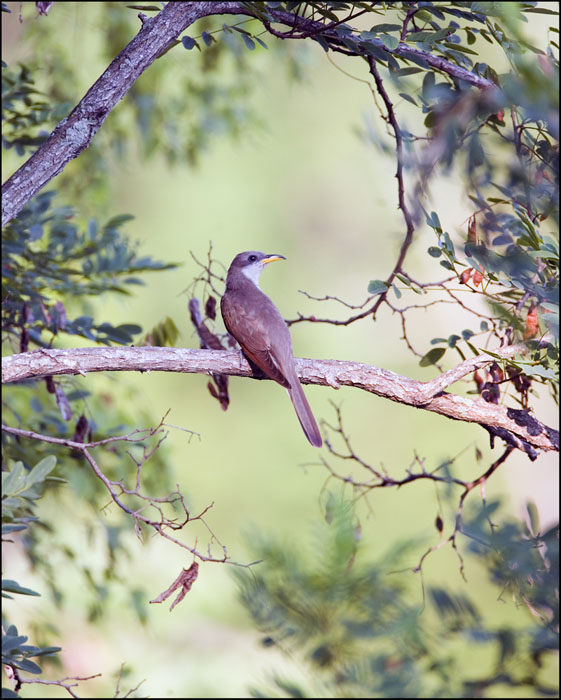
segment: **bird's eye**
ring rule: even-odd
[[[248,259],[251,262],[255,262],[257,260],[257,256],[253,254],[249,256]]]

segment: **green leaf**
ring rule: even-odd
[[[56,457],[53,455],[49,455],[41,460],[38,464],[36,464],[27,476],[26,487],[30,487],[36,483],[44,481],[46,476],[56,467]]]
[[[213,36],[204,30],[201,34],[201,37],[203,41],[207,47],[210,47],[215,40]]]
[[[11,663],[18,668],[29,673],[40,674],[42,673],[42,668],[32,661],[26,658],[21,658],[23,659],[12,660]]]
[[[388,286],[386,282],[382,280],[372,280],[368,285],[368,293],[374,295],[380,294],[386,292],[388,288]]]
[[[19,635],[13,635],[8,633],[2,636],[2,652],[6,654],[10,653],[14,649],[16,649],[21,646],[27,642],[28,638],[27,636]]]
[[[412,286],[410,280],[406,277],[403,275],[399,273],[397,273],[396,276],[401,282],[407,286],[411,287]]]
[[[142,11],[154,11],[159,12],[162,8],[156,5],[127,5],[126,8]]]
[[[432,72],[427,72],[423,78],[422,89],[422,95],[425,100],[428,100],[430,97],[435,84],[435,74]]]
[[[131,336],[142,332],[142,327],[136,324],[119,324],[121,325],[114,327],[118,330]]]
[[[479,56],[478,52],[468,48],[459,44],[448,42],[443,42],[444,46],[463,53]]]
[[[136,219],[133,215],[127,214],[122,214],[114,217],[109,220],[104,227],[104,231],[112,228],[118,228],[129,221]]]
[[[401,31],[401,25],[393,24],[378,24],[371,27],[370,32],[383,33],[395,31]]]
[[[395,50],[399,44],[399,38],[392,35],[383,34],[378,38],[388,50]]]
[[[27,524],[21,523],[2,523],[2,535],[8,535],[13,532],[16,532],[24,530],[27,528]],[[34,520],[31,517],[30,520]]]
[[[499,360],[503,361],[505,359],[500,355],[487,349],[481,348],[479,348],[479,354],[486,354]],[[514,362],[510,361],[510,363],[516,366],[519,366],[514,363]]]
[[[25,489],[25,469],[22,462],[16,462],[9,471],[2,472],[2,490],[3,498],[14,495]]]
[[[442,227],[437,213],[433,211],[430,215],[427,215],[426,220],[427,224],[432,228],[438,232],[442,232]]]
[[[559,12],[545,8],[541,7],[535,7],[531,8],[526,8],[522,10],[525,13],[534,13],[552,15],[558,16]]]
[[[530,529],[533,535],[537,535],[540,531],[540,526],[539,513],[535,503],[533,501],[529,501],[526,503],[526,507],[529,517],[530,525]]]
[[[243,40],[246,46],[249,50],[254,50],[256,46],[256,45],[252,38],[244,33],[242,34],[241,35]]]
[[[329,45],[325,38],[320,34],[319,34],[314,37],[314,38],[320,45],[323,48],[325,52],[329,52]]]
[[[426,40],[430,40],[430,39],[434,34],[434,32],[428,31],[417,31],[419,32],[414,32],[407,34],[407,39],[410,41],[422,42]]]
[[[21,594],[21,595],[40,596],[39,593],[31,589],[20,586],[15,580],[2,579],[2,591]]]
[[[548,369],[540,365],[535,366],[527,365],[524,369],[525,374],[529,376],[538,376],[543,378],[552,380],[557,381],[558,376],[556,371],[552,369]]]
[[[416,106],[417,106],[417,104],[413,98],[409,95],[405,93],[399,93],[399,94],[402,98]]]
[[[61,647],[51,646],[50,647],[46,647],[42,648],[37,652],[31,655],[31,656],[36,657],[48,655],[52,655],[52,654],[60,652],[62,649]]]
[[[422,68],[408,67],[407,68],[403,68],[395,72],[395,75],[399,77],[403,77],[421,72],[422,72]]]
[[[468,44],[472,45],[477,42],[476,41],[476,36],[467,28],[465,28]]]
[[[419,362],[420,367],[425,367],[436,364],[442,357],[446,353],[446,348],[433,348],[424,355]]]
[[[181,42],[183,46],[186,50],[190,50],[194,48],[197,44],[197,42],[192,37],[188,36],[184,36],[181,38]]]

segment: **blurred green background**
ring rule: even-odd
[[[182,347],[199,347],[188,316],[185,290],[199,271],[189,252],[204,260],[211,241],[214,255],[227,266],[236,253],[250,248],[285,255],[288,260],[267,267],[260,284],[289,319],[300,313],[345,319],[351,312],[332,302],[314,302],[298,292],[337,296],[355,305],[365,300],[368,281],[388,276],[405,232],[396,201],[395,161],[359,135],[369,128],[386,138],[366,80],[367,72],[359,62],[337,56],[336,64],[360,80],[351,79],[333,66],[318,45],[302,50],[285,42],[281,50],[291,52],[302,69],[299,81],[289,75],[278,54],[258,48],[250,56],[261,79],[248,100],[258,119],[235,141],[217,132],[196,168],[141,154],[138,131],[130,128],[130,152],[125,159],[103,153],[110,162],[110,211],[97,211],[95,197],[80,202],[103,220],[125,212],[136,216],[126,230],[146,254],[182,265],[166,273],[146,275],[147,282],[132,298],[109,297],[92,301],[112,323],[139,322],[147,331],[168,314],[180,329]],[[65,514],[56,513],[60,537],[82,553],[75,570],[61,559],[59,585],[68,597],[62,611],[42,598],[9,605],[10,619],[23,627],[41,619],[55,623],[64,647],[65,674],[86,676],[103,670],[104,678],[82,684],[81,695],[93,697],[110,693],[115,681],[109,675],[124,661],[133,672],[122,684],[132,686],[146,677],[139,695],[167,697],[238,697],[264,678],[271,668],[287,668],[288,662],[274,651],[261,649],[258,635],[238,601],[228,565],[202,564],[198,579],[184,601],[170,614],[167,605],[147,606],[190,562],[179,549],[157,538],[141,544],[131,528],[127,543],[130,559],[116,564],[125,583],[110,584],[98,602],[107,614],[98,624],[88,623],[78,569],[85,566],[94,577],[105,550],[103,525],[92,538],[80,504],[67,497]],[[197,432],[198,437],[173,429],[166,443],[166,458],[194,513],[214,502],[206,520],[235,562],[249,562],[248,524],[260,532],[277,534],[296,548],[308,538],[310,523],[318,518],[328,474],[316,451],[307,444],[285,392],[275,384],[238,378],[230,379],[231,406],[225,413],[209,395],[203,375],[152,374],[75,378],[71,385],[109,394],[135,386],[141,428],[148,413],[154,426],[171,407],[167,422]],[[500,453],[500,446],[492,452],[484,430],[389,402],[355,389],[305,388],[317,419],[334,422],[333,401],[342,406],[344,421],[356,452],[376,467],[384,466],[393,476],[403,475],[417,453],[430,468],[456,455],[460,474],[478,476]],[[370,318],[346,327],[305,323],[291,326],[296,356],[360,361],[425,381],[436,375],[436,368],[421,368],[402,340],[401,320],[383,307],[374,323]],[[13,12],[3,19],[4,61],[36,63],[38,23],[55,23],[79,75],[76,103],[106,66],[98,52],[106,6],[122,3],[55,3],[48,17],[35,17],[24,2],[23,23],[18,22],[19,3],[7,3]],[[434,483],[417,483],[400,490],[378,490],[357,505],[366,544],[375,553],[386,551],[399,539],[419,540],[410,566],[439,538],[433,523],[439,506]],[[557,519],[558,472],[556,455],[541,455],[535,463],[516,453],[487,483],[487,499],[501,496],[519,518],[528,499],[537,503],[544,526]],[[431,338],[473,327],[472,318],[446,305],[410,313],[408,333],[418,351],[427,352]],[[458,179],[450,175],[432,183],[430,202],[454,240],[463,240],[471,208]],[[493,620],[525,618],[509,599],[499,602],[483,571],[467,560],[468,588]],[[406,265],[413,277],[427,282],[445,277],[437,262],[425,254],[434,241],[432,231],[420,227]],[[428,558],[424,567],[425,581],[462,588],[457,557],[446,546]],[[6,550],[12,577],[46,594],[16,547]],[[170,79],[190,69],[190,54],[179,47],[164,56]],[[130,589],[142,589],[147,625],[142,626],[128,603]],[[543,395],[536,415],[547,424],[556,424],[555,405]],[[185,529],[183,537],[204,551],[209,538],[202,528]],[[528,35],[544,36],[551,21],[532,14]],[[396,107],[406,127],[416,112],[397,97]],[[4,180],[21,162],[11,151],[4,155]],[[45,521],[55,516],[55,500],[45,498],[40,515]],[[400,573],[415,580],[412,589],[421,601],[421,581],[411,573]],[[445,534],[453,527],[453,512],[445,513]],[[483,462],[474,460],[476,446],[484,453]],[[489,50],[488,62],[503,60]],[[111,509],[101,516],[111,523]],[[111,129],[112,114],[102,128]]]

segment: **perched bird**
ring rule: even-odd
[[[234,258],[229,268],[226,280],[226,289],[221,301],[221,312],[227,330],[237,341],[251,364],[255,365],[268,377],[274,380],[287,389],[300,423],[309,442],[316,447],[321,447],[322,441],[320,431],[296,373],[290,332],[280,312],[270,298],[262,292],[259,286],[259,278],[266,264],[274,261],[286,259],[281,255],[267,255],[258,251],[247,251],[239,254]]]

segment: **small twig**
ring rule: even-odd
[[[60,687],[67,691],[71,697],[76,698],[80,697],[71,689],[77,686],[79,682],[89,680],[100,677],[103,674],[100,673],[85,677],[66,677],[59,680],[55,680],[51,681],[33,678],[20,678],[20,684],[30,684],[51,685]],[[67,683],[67,681],[76,681],[73,683]]]
[[[206,507],[197,515],[191,515],[185,504],[183,496],[178,485],[176,490],[165,497],[159,498],[142,494],[140,490],[140,468],[161,444],[165,436],[161,437],[153,450],[145,451],[142,460],[133,459],[136,465],[135,489],[128,489],[121,480],[111,480],[104,473],[89,450],[118,441],[135,443],[143,440],[148,436],[155,436],[163,432],[162,426],[166,416],[164,416],[157,427],[149,429],[135,430],[125,435],[87,443],[83,443],[63,438],[58,438],[4,425],[2,425],[2,431],[22,438],[26,438],[67,447],[82,454],[96,476],[105,486],[115,504],[124,512],[133,518],[137,532],[140,532],[140,524],[150,527],[159,535],[186,550],[202,561],[221,563],[228,563],[239,566],[248,566],[230,560],[226,549],[209,526],[204,517],[213,504]],[[222,557],[216,557],[211,554],[204,555],[194,547],[187,545],[171,535],[168,531],[178,531],[194,521],[200,521],[209,533],[210,537],[222,550]],[[155,520],[142,514],[140,508],[131,508],[122,501],[122,496],[136,497],[145,502],[159,514],[159,519]],[[162,505],[172,505],[180,502],[184,516],[182,520],[165,516]]]
[[[358,455],[353,448],[349,437],[344,430],[340,407],[333,405],[336,413],[336,425],[324,422],[327,432],[325,444],[330,454],[337,459],[344,461],[350,461],[368,472],[368,480],[362,480],[338,472],[325,458],[320,458],[321,463],[329,473],[330,477],[352,487],[358,499],[378,488],[400,488],[408,484],[421,480],[427,480],[448,485],[452,484],[463,488],[458,503],[453,531],[446,539],[432,546],[424,553],[413,571],[420,572],[427,556],[449,543],[457,554],[460,564],[460,572],[465,580],[464,561],[457,545],[457,536],[462,530],[462,514],[467,496],[478,486],[483,487],[492,475],[505,461],[515,448],[508,444],[503,453],[487,470],[474,480],[468,481],[452,476],[438,474],[442,465],[429,471],[425,468],[424,461],[416,455],[413,463],[406,471],[406,476],[399,478],[393,477],[386,472],[375,468]],[[344,450],[336,450],[329,438],[329,431],[336,433],[343,442]]]
[[[464,490],[460,498],[456,514],[455,523],[452,533],[444,540],[437,545],[431,547],[423,554],[416,567],[412,568],[414,572],[418,572],[422,570],[422,566],[427,556],[449,542],[459,558],[460,564],[460,572],[464,580],[468,581],[465,574],[464,560],[457,547],[457,534],[461,533],[469,537],[461,530],[463,510],[466,498],[473,489],[477,486],[485,483],[488,479],[508,457],[514,449],[512,446],[507,446],[503,454],[487,469],[485,473],[473,481],[469,482],[461,482],[464,488]]]

